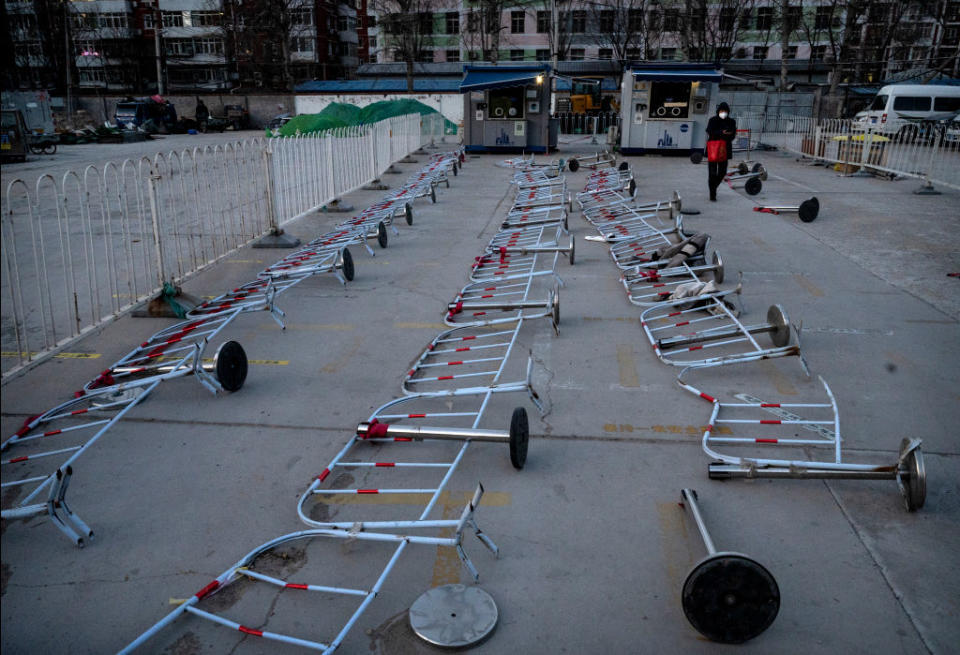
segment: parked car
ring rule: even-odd
[[[923,136],[922,122],[937,121],[948,119],[960,110],[960,87],[931,84],[896,84],[882,87],[866,110],[860,112],[855,116],[854,127],[865,130],[870,129],[888,136],[892,136],[900,140],[911,141]]]
[[[950,119],[944,122],[943,127],[943,142],[950,144],[960,144],[960,111]]]
[[[28,131],[22,113],[18,110],[4,110],[0,114],[0,160],[25,162],[29,143]]]

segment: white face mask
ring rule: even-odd
[[[726,119],[728,115],[728,113],[726,112],[719,112],[719,114],[718,114],[721,119]]]

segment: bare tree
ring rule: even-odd
[[[502,13],[508,3],[503,0],[477,0],[467,15],[466,29],[462,29],[462,40],[465,47],[468,51],[480,51],[482,59],[496,63],[499,58],[499,49],[503,35],[507,28],[502,22]]]
[[[607,0],[602,3],[591,3],[588,7],[588,22],[596,28],[590,33],[598,46],[611,48],[613,59],[621,63],[629,61],[628,52],[647,46],[652,35],[656,35],[653,40],[659,40],[658,27],[661,23],[659,14],[647,11],[654,4],[653,0]]]
[[[712,60],[718,65],[732,58],[734,48],[740,41],[747,28],[742,19],[747,12],[752,12],[757,0],[720,0],[712,4],[713,15],[708,18],[706,25],[706,36],[707,46],[712,53]]]
[[[434,0],[371,0],[368,6],[376,11],[380,21],[380,30],[384,38],[383,47],[392,51],[395,60],[405,62],[407,75],[407,91],[413,91],[413,77],[414,63],[419,60],[433,33],[433,12],[438,3]]]

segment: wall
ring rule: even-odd
[[[286,113],[294,113],[294,97],[289,94],[284,95],[198,94],[179,95],[173,94],[163,96],[175,105],[178,117],[194,119],[197,98],[202,99],[207,106],[212,116],[224,116],[224,105],[237,104],[245,106],[250,113],[251,127],[263,127],[276,115]],[[102,125],[104,121],[114,122],[114,113],[117,102],[124,100],[129,96],[105,95],[103,96],[84,96],[74,97],[75,109],[85,110],[95,125]]]
[[[335,102],[352,104],[361,107],[380,101],[412,99],[436,109],[447,119],[457,124],[461,124],[463,120],[463,96],[459,93],[411,94],[406,93],[388,94],[376,93],[378,94],[350,94],[296,95],[296,114],[311,114],[318,113],[330,104]]]

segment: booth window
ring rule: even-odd
[[[682,119],[688,117],[691,86],[690,82],[652,82],[649,116],[653,118],[669,118]]]
[[[498,89],[491,89],[488,93],[488,119],[503,119],[507,120],[524,118],[524,87],[513,87]]]

